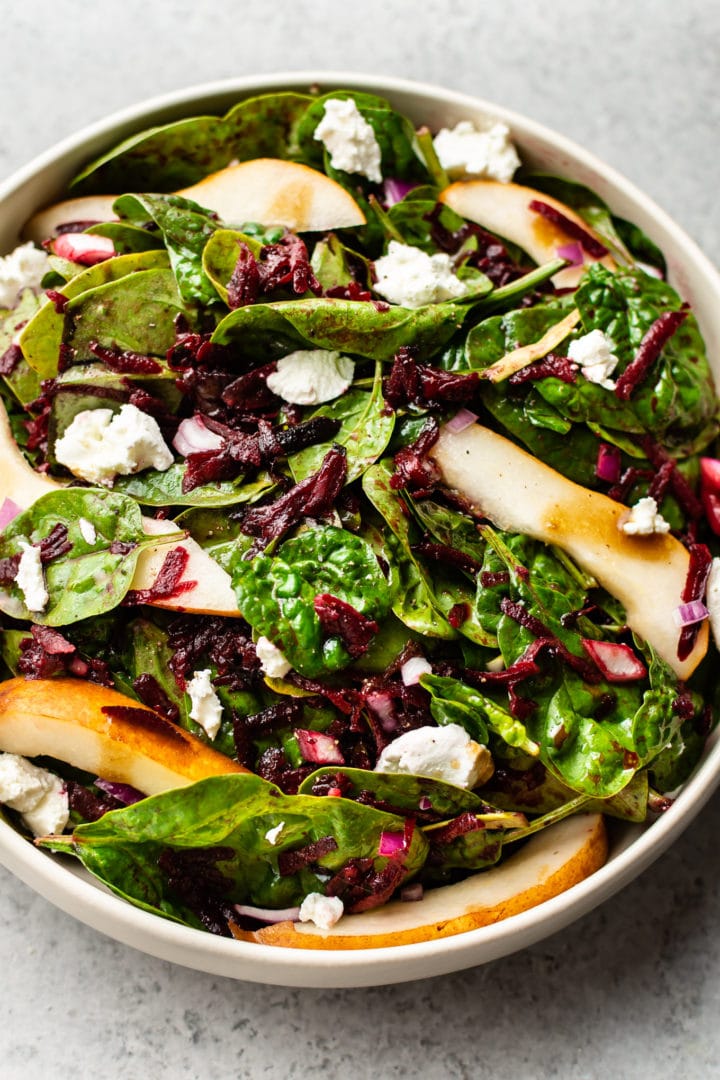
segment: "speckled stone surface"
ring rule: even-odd
[[[4,871],[0,871],[0,1075],[7,1080],[75,1075],[252,1080],[327,1075],[363,1080],[402,1077],[502,1080],[634,1078],[638,1080],[702,1080],[720,1075],[720,853],[720,802],[717,797],[687,833],[640,879],[573,927],[518,955],[457,975],[380,989],[315,991],[262,987],[193,973],[120,946],[53,908]],[[563,131],[624,172],[674,216],[716,262],[720,261],[720,216],[717,209],[720,7],[709,0],[584,0],[552,0],[540,6],[524,0],[368,0],[352,8],[327,0],[259,5],[238,2],[171,0],[152,5],[145,0],[32,0],[21,5],[4,4],[0,43],[0,176],[5,176],[53,142],[105,113],[166,90],[232,75],[316,68],[368,71],[431,81],[497,101]]]

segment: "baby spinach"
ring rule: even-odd
[[[334,767],[330,770],[326,767],[314,772],[303,781],[299,789],[299,794],[311,794],[315,784],[325,777],[330,777],[334,783],[341,779],[345,798],[354,799],[364,792],[369,792],[375,799],[392,808],[398,814],[412,816],[423,810],[424,801],[430,799],[432,813],[439,818],[452,818],[464,812],[478,813],[488,809],[486,802],[474,792],[433,778],[409,774],[391,774],[356,768]]]
[[[47,493],[9,523],[0,535],[0,559],[9,559],[22,553],[23,543],[38,544],[49,536],[53,529],[66,529],[70,550],[45,563],[44,574],[49,600],[43,611],[28,611],[22,592],[14,583],[0,587],[0,610],[13,617],[51,626],[60,626],[103,613],[119,605],[129,589],[142,546],[158,543],[158,536],[149,537],[144,533],[139,506],[129,497],[111,492],[91,489],[67,489]],[[79,522],[83,519],[94,527],[96,539],[91,543],[83,536]]]
[[[205,274],[212,283],[219,297],[228,304],[228,283],[236,266],[241,248],[244,244],[257,259],[264,245],[253,237],[235,229],[216,229],[202,249],[202,266]]]
[[[235,774],[204,779],[190,786],[155,795],[132,806],[107,814],[98,821],[78,826],[68,838],[54,838],[45,845],[77,856],[86,868],[119,895],[144,908],[182,922],[193,921],[169,886],[157,862],[162,851],[197,852],[201,859],[219,848],[217,867],[222,875],[221,896],[230,903],[244,902],[267,907],[281,908],[300,903],[309,892],[323,892],[323,882],[352,859],[372,859],[379,871],[388,861],[377,854],[382,832],[403,832],[404,818],[346,799],[283,794],[277,787],[253,774]],[[337,846],[297,872],[281,875],[279,865],[280,856],[330,836]],[[403,858],[406,877],[416,873],[425,861],[429,847],[422,830],[416,828]],[[274,844],[266,838],[266,832],[282,825]]]
[[[173,506],[224,507],[253,502],[271,491],[274,485],[268,473],[261,473],[254,480],[246,481],[242,478],[234,481],[220,481],[199,486],[188,492],[183,492],[182,485],[186,470],[186,464],[177,462],[164,471],[149,469],[135,475],[117,477],[112,489],[128,495],[143,505],[160,507]]]
[[[491,699],[458,679],[429,674],[420,677],[421,684],[431,695],[431,714],[438,724],[459,723],[475,741],[486,744],[488,740],[488,731],[492,731],[508,746],[518,749],[533,757],[537,756],[539,748],[535,742],[529,738],[525,725]]]
[[[285,541],[273,555],[261,554],[248,561],[239,551],[231,561],[230,571],[240,610],[258,635],[265,635],[281,650],[293,667],[303,674],[311,677],[345,668],[352,660],[339,636],[326,637],[312,603],[318,594],[329,593],[344,601],[369,618],[381,621],[390,608],[390,591],[370,546],[361,538],[334,526],[322,526],[308,529]]]

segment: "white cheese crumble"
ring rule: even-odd
[[[45,582],[39,548],[21,540],[22,552],[15,579],[15,583],[23,595],[25,605],[30,612],[43,612],[49,600],[49,594]]]
[[[617,383],[609,378],[614,371],[618,363],[618,358],[613,352],[614,343],[611,338],[599,329],[595,329],[572,341],[569,346],[567,355],[569,359],[580,366],[583,376],[589,381],[600,385],[607,389],[614,390]]]
[[[467,291],[466,285],[455,275],[450,257],[444,253],[428,254],[416,247],[391,240],[386,255],[376,260],[374,264],[376,279],[373,289],[389,302],[410,308],[417,308],[426,305],[463,296]]]
[[[285,822],[283,821],[274,827],[268,830],[265,834],[265,838],[268,843],[274,846],[277,842],[280,835],[285,826]]]
[[[111,486],[117,475],[129,475],[151,467],[161,471],[167,470],[173,462],[173,455],[166,444],[156,420],[131,404],[124,404],[117,415],[107,408],[85,410],[77,414],[55,446],[55,455],[58,461],[69,469],[75,476],[93,483]]]
[[[26,825],[37,837],[62,832],[69,820],[69,802],[65,786],[62,780],[50,772],[34,765],[22,756],[3,752],[0,756],[0,802],[20,812]]]
[[[318,349],[314,350],[299,350],[286,355],[277,361],[276,371],[269,374],[266,381],[269,389],[287,402],[302,405],[315,405],[335,399],[344,393],[352,383],[354,372],[354,360],[335,351]]]
[[[334,169],[349,173],[362,175],[374,183],[381,183],[383,178],[381,168],[381,150],[372,127],[365,119],[353,100],[332,98],[325,102],[323,118],[314,131],[314,139],[322,142],[330,155],[330,163]]]
[[[630,510],[628,514],[618,522],[618,527],[628,536],[647,536],[655,534],[664,534],[670,532],[670,525],[658,511],[657,502],[653,497],[641,498]]]
[[[88,545],[95,545],[97,538],[97,532],[95,526],[88,520],[81,516],[78,520],[78,527],[81,534]]]
[[[13,308],[21,291],[28,287],[37,293],[40,289],[42,279],[49,269],[49,263],[47,253],[38,249],[30,242],[16,247],[13,252],[0,259],[0,308]]]
[[[720,558],[715,557],[712,561],[707,583],[705,603],[708,610],[711,630],[717,647],[720,648]]]
[[[310,893],[305,898],[299,908],[299,922],[311,922],[321,929],[329,929],[337,923],[342,916],[344,911],[343,901],[338,897],[329,897],[319,893]]]
[[[211,669],[203,669],[195,672],[187,684],[186,689],[191,701],[190,718],[196,721],[205,731],[211,740],[216,737],[221,725],[223,708],[211,682]]]
[[[461,121],[452,129],[442,128],[434,138],[433,143],[440,164],[451,179],[484,178],[506,183],[510,182],[521,161],[510,138],[510,128],[504,123],[498,121],[485,130],[479,129],[470,121]]]
[[[374,770],[380,772],[418,775],[435,778],[461,787],[473,788],[488,776],[489,755],[486,747],[472,740],[464,728],[457,724],[449,724],[441,727],[427,726],[409,731],[401,735],[383,749]]]
[[[292,669],[292,665],[280,650],[266,636],[260,636],[254,646],[264,674],[271,678],[281,678]]]

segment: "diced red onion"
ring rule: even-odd
[[[385,178],[383,185],[383,201],[386,206],[391,206],[401,201],[409,191],[418,186],[415,182],[411,182],[396,178]]]
[[[239,904],[235,904],[234,908],[238,915],[255,919],[255,920],[269,924],[277,923],[285,921],[297,921],[299,918],[299,907],[292,907],[275,910],[257,907],[251,905]]]
[[[647,673],[645,666],[630,647],[626,644],[592,639],[582,639],[582,645],[603,675],[609,682],[620,682],[631,681],[646,677]]]
[[[404,832],[400,832],[382,831],[380,838],[378,852],[379,856],[392,856],[406,850],[406,840]]]
[[[401,667],[400,670],[401,677],[405,686],[410,686],[418,684],[421,675],[432,673],[432,666],[424,657],[418,656],[409,658]]]
[[[392,734],[397,730],[398,724],[393,697],[389,692],[381,690],[371,690],[366,693],[365,698],[366,705],[372,713],[379,721],[384,731],[388,734]]]
[[[402,888],[399,895],[401,901],[408,902],[416,902],[422,900],[424,895],[424,891],[422,883],[418,882],[414,882]]]
[[[146,798],[144,794],[132,786],[123,783],[104,780],[100,778],[96,778],[94,782],[95,786],[113,797],[125,805],[129,806]]]
[[[572,265],[582,265],[584,261],[583,252],[582,248],[579,242],[574,242],[566,244],[560,245],[556,248],[556,252],[559,257],[567,260]]]
[[[617,483],[620,478],[621,472],[621,453],[618,447],[610,445],[605,443],[601,443],[598,450],[597,462],[595,471],[597,478],[612,484]]]
[[[427,811],[431,810],[433,806],[432,801],[428,796],[421,796],[418,802],[418,808],[422,811]]]
[[[199,414],[181,421],[172,443],[173,447],[184,457],[197,452],[220,449],[224,442],[222,436],[209,430]]]
[[[308,762],[326,765],[333,764],[341,765],[345,763],[338,741],[334,738],[322,732],[302,729],[295,729],[294,731],[303,759]]]
[[[717,494],[720,493],[720,459],[707,457],[701,457],[700,462],[700,469],[701,485],[703,489]]]
[[[445,425],[446,429],[452,433],[460,433],[478,420],[478,415],[467,409],[462,408]]]
[[[673,612],[673,621],[679,627],[686,627],[703,621],[709,617],[709,611],[703,602],[699,600],[695,600],[679,605]]]
[[[113,242],[109,237],[97,236],[86,233],[63,233],[52,242],[52,251],[58,256],[85,265],[92,265],[110,258],[116,254]]]
[[[10,522],[22,512],[22,508],[17,505],[11,498],[5,498],[0,506],[0,529],[4,529]]]

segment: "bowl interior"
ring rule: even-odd
[[[610,860],[599,872],[552,900],[498,924],[449,938],[412,945],[334,953],[260,946],[216,937],[157,918],[114,897],[74,863],[42,854],[0,820],[0,861],[43,896],[91,926],[150,954],[215,974],[290,986],[359,986],[404,981],[448,972],[491,960],[524,947],[561,928],[615,892],[645,868],[687,826],[720,781],[720,741],[713,736],[702,761],[670,811],[649,827],[612,825]],[[499,106],[428,85],[343,73],[300,72],[261,78],[239,79],[193,88],[130,108],[90,127],[42,155],[0,186],[0,251],[10,250],[17,242],[20,229],[34,211],[61,197],[70,178],[85,162],[136,130],[186,116],[223,112],[237,101],[266,91],[346,88],[370,91],[385,97],[416,123],[438,128],[466,119],[498,118],[507,121],[524,162],[580,182],[595,190],[617,214],[638,224],[666,255],[671,282],[695,310],[711,357],[720,357],[720,277],[701,251],[662,210],[620,175],[565,138]],[[720,361],[715,361],[715,375],[720,378]]]

